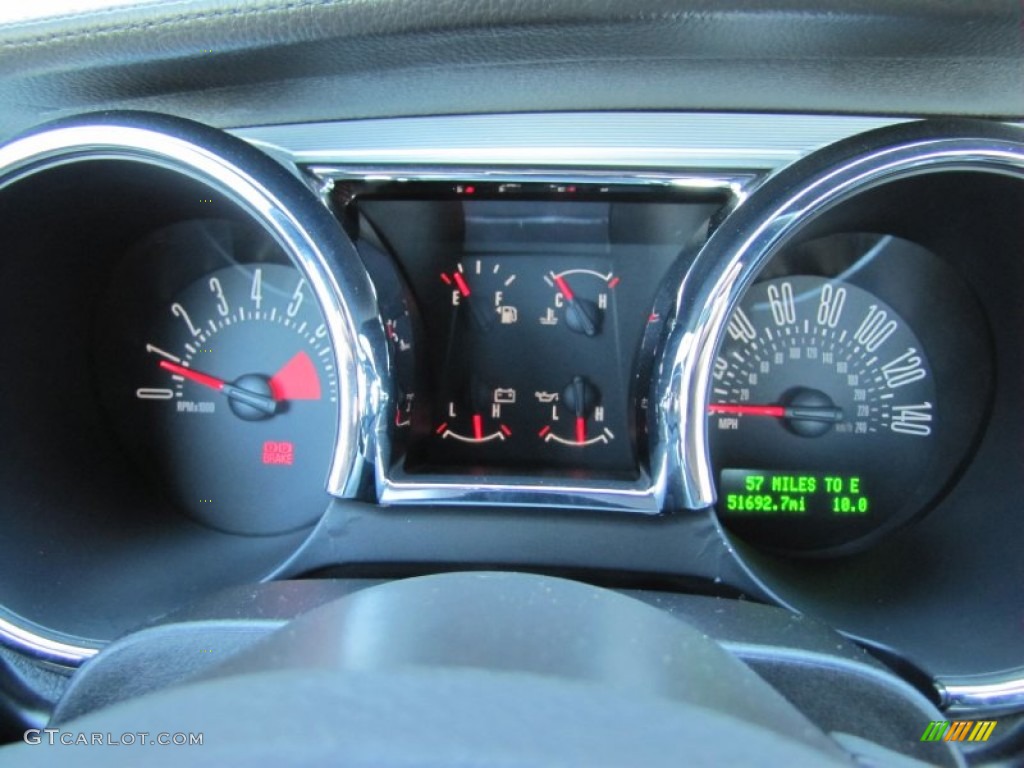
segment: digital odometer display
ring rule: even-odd
[[[837,473],[832,474],[735,469],[722,470],[720,488],[723,510],[730,515],[793,515],[809,517],[850,516],[865,516],[871,514],[873,505],[869,490],[860,476]]]

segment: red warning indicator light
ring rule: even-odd
[[[263,443],[262,462],[268,465],[280,465],[291,466],[294,462],[294,444],[289,441],[267,441]]]

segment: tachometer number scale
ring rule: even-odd
[[[150,425],[155,438],[148,447],[175,499],[195,517],[215,527],[236,532],[263,534],[288,530],[311,522],[324,510],[323,486],[337,421],[337,375],[328,331],[304,280],[295,268],[268,263],[221,268],[199,279],[175,296],[140,352],[146,355],[145,373],[134,393],[140,420]]]

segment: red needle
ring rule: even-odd
[[[182,376],[201,385],[220,391],[224,388],[225,382],[217,378],[174,363],[166,360],[161,360],[159,363],[160,368]]]
[[[465,297],[470,296],[471,292],[467,283],[461,273],[456,271],[457,272],[453,272],[453,277],[460,293]]]
[[[482,416],[479,414],[473,414],[472,420],[474,435],[475,439],[480,440],[483,438],[483,433]]]
[[[586,422],[585,417],[577,417],[575,423],[576,439],[577,443],[581,444],[585,442],[586,438]]]
[[[163,369],[221,393],[236,402],[254,409],[264,416],[242,416],[242,418],[260,418],[273,416],[277,410],[277,403],[273,397],[229,383],[217,378],[165,360],[161,360],[158,365]]]
[[[566,299],[571,302],[574,301],[574,294],[563,277],[552,275],[553,278],[558,288]]]
[[[777,418],[782,418],[786,417],[786,408],[782,406],[758,405],[709,404],[708,409],[708,413],[719,413],[745,415],[763,416]]]

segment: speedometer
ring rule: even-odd
[[[715,363],[709,412],[711,453],[719,474],[719,514],[725,525],[742,537],[780,551],[801,552],[839,547],[862,538],[902,513],[927,472],[933,449],[933,426],[942,417],[932,370],[922,342],[898,312],[877,296],[851,283],[814,276],[793,276],[762,281],[751,288],[729,319],[726,338]]]

